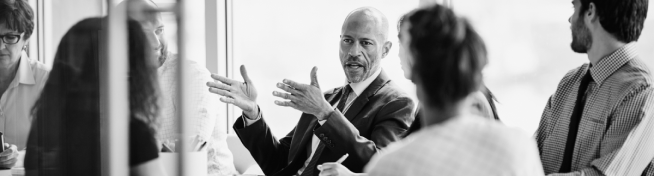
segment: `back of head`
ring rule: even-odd
[[[595,4],[597,15],[600,19],[600,23],[605,30],[613,35],[619,41],[627,43],[637,41],[641,34],[647,14],[648,8],[648,0],[580,0],[581,4],[581,12],[585,12],[589,9],[590,3]],[[582,15],[586,13],[578,13]]]
[[[49,78],[39,99],[33,108],[35,117],[28,141],[25,162],[26,171],[45,171],[49,174],[72,175],[99,175],[100,169],[100,118],[101,114],[100,105],[101,79],[107,79],[101,76],[102,65],[108,62],[104,56],[107,42],[107,20],[103,18],[90,18],[77,23],[66,33],[59,44]],[[140,25],[136,21],[128,20],[128,50],[129,70],[128,77],[129,85],[130,115],[146,122],[153,122],[157,111],[157,98],[156,67],[148,57],[148,46]]]
[[[487,61],[486,54],[486,48],[481,38],[467,21],[456,16],[452,10],[440,5],[435,5],[416,10],[403,19],[402,26],[406,25],[410,36],[409,51],[414,59],[412,79],[417,84],[419,97],[426,106],[443,110],[450,108],[456,103],[465,98],[471,93],[478,90],[482,82],[482,76],[481,72]]]
[[[26,40],[30,38],[33,32],[34,26],[34,14],[32,9],[26,0],[0,0],[0,24],[5,24],[8,29],[11,29],[21,33],[25,33],[24,37]]]
[[[106,32],[108,29],[106,25],[108,21],[103,18],[90,18],[81,21],[74,25],[63,37],[58,47],[55,57],[52,70],[43,92],[58,90],[65,94],[53,94],[43,93],[42,98],[50,96],[64,96],[68,93],[75,93],[86,92],[90,98],[97,100],[99,90],[100,78],[100,64],[107,64],[106,57],[103,56],[107,41]],[[128,20],[128,47],[129,73],[130,107],[133,113],[154,113],[157,111],[143,105],[155,102],[157,90],[156,66],[149,57],[149,47],[146,43],[146,38],[138,22],[132,20]],[[63,100],[67,97],[61,97]]]

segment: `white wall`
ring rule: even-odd
[[[44,10],[45,48],[44,47],[45,64],[50,68],[57,48],[61,39],[68,30],[68,29],[81,20],[90,17],[98,17],[103,15],[103,0],[42,0],[45,6]],[[36,10],[36,6],[32,8]]]

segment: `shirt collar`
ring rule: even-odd
[[[22,52],[17,72],[16,77],[21,84],[26,84],[31,85],[35,84],[35,80],[33,71],[30,64],[30,60],[26,53]]]
[[[601,85],[603,81],[607,78],[626,63],[631,60],[637,56],[636,47],[636,42],[631,42],[615,51],[611,54],[600,60],[597,65],[593,65],[590,69],[590,73],[594,81]]]
[[[381,74],[382,69],[380,67],[374,74],[362,81],[357,83],[349,83],[354,93],[358,96]],[[347,84],[347,79],[346,82]]]

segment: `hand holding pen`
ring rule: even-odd
[[[359,174],[351,172],[351,171],[341,164],[349,155],[350,154],[345,154],[345,155],[335,162],[326,163],[317,166],[318,170],[320,170],[320,176],[356,176],[361,175],[363,174]]]
[[[206,147],[207,143],[207,141],[203,140],[200,136],[196,136],[190,139],[189,138],[190,147],[192,148],[185,150],[194,152],[201,151]],[[162,142],[162,147],[161,152],[171,152],[173,153],[178,152],[180,151],[176,150],[176,146],[180,146],[182,141],[178,140],[167,140]]]

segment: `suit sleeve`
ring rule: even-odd
[[[234,126],[235,132],[243,144],[249,151],[252,156],[261,168],[265,175],[271,175],[283,169],[287,164],[288,157],[293,134],[294,134],[295,128],[287,135],[279,140],[275,138],[265,120],[262,118],[246,127],[242,118],[246,118],[242,116],[236,120]]]
[[[610,152],[600,156],[591,162],[591,166],[570,173],[560,174],[550,174],[554,175],[579,176],[629,175],[641,175],[654,156],[652,141],[654,136],[650,134],[644,134],[639,131],[653,131],[645,128],[651,127],[650,120],[643,120],[650,118],[654,115],[653,111],[654,98],[652,94],[653,89],[649,88],[645,88],[636,90],[621,103],[612,115],[610,125],[608,127],[604,138],[600,144],[602,148],[607,148]]]
[[[318,136],[326,143],[326,147],[330,148],[338,153],[349,153],[349,158],[361,164],[361,168],[369,162],[370,158],[382,148],[386,146],[390,143],[400,139],[402,134],[408,129],[408,125],[413,119],[413,114],[414,104],[412,100],[405,97],[401,97],[387,103],[378,112],[375,117],[368,118],[374,118],[370,128],[372,132],[370,140],[361,136],[356,127],[352,125],[344,115],[338,111],[334,111],[329,117],[325,124],[315,130],[314,133]]]

